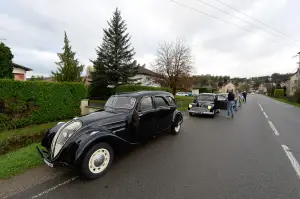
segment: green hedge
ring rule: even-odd
[[[32,124],[39,124],[73,117],[80,114],[80,103],[81,99],[86,98],[87,90],[85,86],[81,83],[62,83],[50,82],[28,81],[24,82],[2,79],[0,82],[0,129],[7,129],[23,127]]]
[[[211,93],[214,91],[212,89],[206,88],[199,88],[199,93]]]
[[[141,91],[166,91],[172,93],[172,92],[171,88],[161,87],[153,87],[137,85],[123,85],[119,86],[116,90],[116,93],[130,92]]]
[[[284,95],[284,89],[275,89],[274,92],[274,97],[283,97]]]
[[[4,131],[3,130],[0,134],[0,155],[4,154],[11,151],[24,147],[32,143],[39,142],[40,142],[42,138],[45,134],[45,132],[57,124],[57,122],[51,122],[44,124],[34,125],[19,129]]]
[[[298,88],[295,92],[294,96],[293,96],[296,102],[299,103],[300,103],[300,88]]]

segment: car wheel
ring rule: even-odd
[[[85,156],[81,166],[81,170],[84,177],[88,179],[95,179],[100,177],[105,174],[111,165],[112,161],[113,161],[114,155],[112,147],[106,143],[98,143],[89,150]]]
[[[193,116],[193,113],[189,113],[189,116]]]
[[[212,118],[214,118],[216,114],[216,112],[217,111],[213,110]]]
[[[181,127],[181,123],[180,116],[176,116],[175,120],[175,124],[172,126],[171,133],[175,135],[177,135],[180,131]]]

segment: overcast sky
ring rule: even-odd
[[[56,70],[55,61],[59,61],[56,52],[62,52],[64,31],[66,31],[73,48],[77,53],[77,57],[82,64],[89,65],[89,60],[96,57],[95,48],[102,43],[103,29],[107,27],[107,23],[116,7],[120,8],[123,19],[127,22],[128,30],[132,37],[131,42],[136,52],[136,59],[148,68],[155,58],[156,50],[159,44],[165,41],[173,41],[178,37],[182,37],[191,45],[195,69],[194,74],[226,75],[244,77],[267,75],[277,72],[282,73],[295,72],[297,59],[291,57],[300,51],[300,22],[300,0],[220,0],[282,32],[293,38],[287,37],[227,7],[216,0],[202,0],[230,14],[229,15],[212,8],[197,0],[176,0],[200,11],[205,12],[229,23],[220,21],[179,5],[168,0],[46,0],[0,0],[0,39],[5,37],[4,43],[10,47],[14,55],[14,62],[32,68],[33,72],[26,75],[37,74],[49,76],[52,70]],[[244,21],[254,24],[256,27],[246,23]],[[235,24],[241,28],[234,26],[227,23]],[[264,31],[257,27],[262,27]]]

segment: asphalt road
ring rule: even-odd
[[[40,198],[63,199],[70,198],[75,199],[110,198],[143,199],[150,198],[161,199],[198,198],[213,199],[217,198],[224,199],[280,199],[300,199],[300,180],[297,174],[300,170],[297,162],[300,158],[300,109],[278,102],[264,96],[255,95],[248,97],[248,102],[236,114],[234,119],[225,119],[225,113],[220,113],[216,118],[194,117],[186,117],[179,136],[160,136],[150,143],[139,147],[131,153],[121,157],[115,162],[109,172],[102,178],[92,181],[86,181],[79,178],[72,178],[74,173],[68,173],[10,198]]]

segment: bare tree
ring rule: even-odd
[[[174,95],[177,89],[184,78],[188,77],[192,71],[193,65],[191,53],[191,49],[183,39],[180,38],[175,41],[177,42],[170,43],[166,42],[159,46],[157,53],[157,57],[153,66],[158,76],[156,79],[161,85],[171,87]]]

